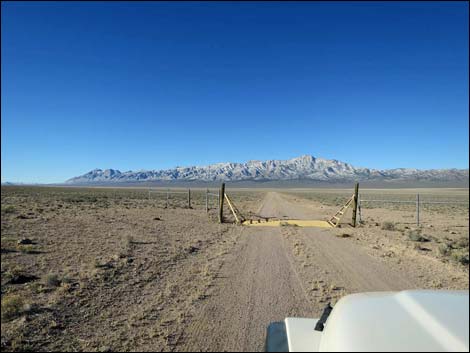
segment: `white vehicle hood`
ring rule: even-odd
[[[311,322],[301,321],[306,319],[286,319],[286,323],[288,334],[295,333],[289,339],[289,347],[294,350],[327,351],[469,351],[469,291],[419,291],[385,292],[375,292],[349,295],[341,299],[334,307],[328,319],[322,332],[312,330],[316,321]],[[301,339],[296,333],[302,334]],[[298,328],[305,327],[304,331]]]
[[[404,291],[396,293],[368,293],[351,295],[338,302],[327,321],[320,344],[320,351],[369,351],[373,350],[406,351],[469,351],[469,302],[468,291]]]

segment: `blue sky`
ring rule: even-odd
[[[298,2],[220,3],[82,2],[32,3],[2,2],[1,100],[1,181],[28,182],[60,182],[95,168],[130,170],[168,168],[178,165],[203,165],[216,162],[274,159],[285,159],[304,154],[336,159],[371,168],[415,167],[420,168],[468,168],[468,107],[469,47],[468,2],[344,3]]]

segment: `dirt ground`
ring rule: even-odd
[[[1,349],[5,351],[37,350],[101,351],[260,351],[264,349],[265,330],[268,323],[281,320],[288,316],[318,317],[328,301],[334,303],[344,295],[355,292],[410,289],[414,288],[469,289],[468,263],[468,210],[436,212],[419,232],[409,218],[410,211],[373,208],[363,210],[364,223],[355,229],[346,224],[351,215],[346,214],[340,228],[253,227],[217,223],[215,209],[206,214],[201,195],[195,197],[192,209],[184,208],[184,200],[169,208],[137,191],[96,190],[2,187],[1,262],[2,325]],[[260,191],[229,191],[233,200],[243,212],[269,217],[304,219],[326,219],[339,207],[327,201],[320,202],[305,195],[282,190]],[[23,239],[31,240],[32,244],[17,244]]]

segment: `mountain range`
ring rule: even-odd
[[[305,180],[323,182],[380,181],[403,181],[462,182],[469,182],[469,169],[440,169],[424,170],[404,168],[381,170],[357,167],[341,161],[316,158],[310,155],[305,155],[287,160],[249,161],[245,163],[220,163],[204,166],[176,167],[171,169],[161,170],[121,171],[114,169],[95,169],[85,174],[67,180],[66,184],[105,184],[151,182],[192,181],[206,182],[229,181],[276,181]]]

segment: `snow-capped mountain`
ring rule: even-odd
[[[356,167],[340,161],[318,158],[308,155],[304,155],[293,159],[285,160],[251,161],[244,163],[219,163],[206,166],[179,167],[165,170],[133,171],[122,172],[114,169],[95,169],[83,175],[72,178],[65,182],[69,184],[116,183],[163,181],[239,181],[288,180],[303,179],[310,180],[339,182],[357,180],[361,181],[368,180],[415,180],[438,181],[464,181],[469,179],[469,169],[446,169],[424,170],[402,168],[385,170],[379,170]]]

